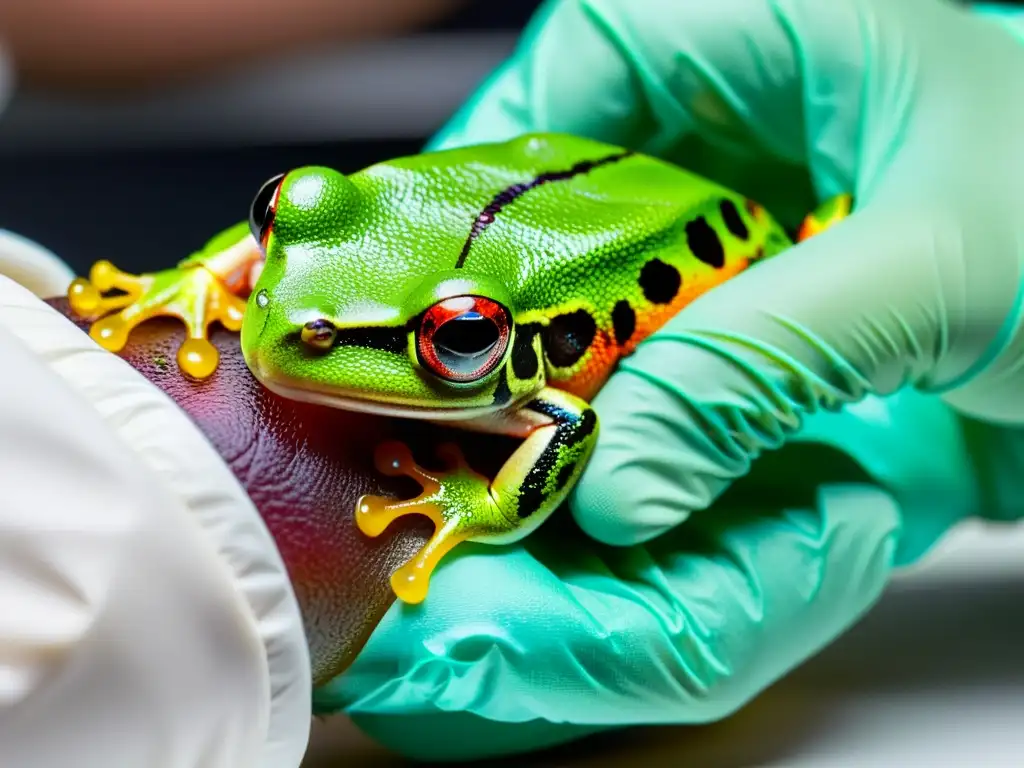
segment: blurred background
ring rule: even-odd
[[[388,157],[415,152],[512,49],[520,30],[540,2],[533,0],[487,3],[477,0],[130,0],[0,0],[0,45],[16,63],[19,85],[0,121],[0,227],[29,236],[55,251],[80,273],[101,257],[133,272],[169,267],[220,229],[245,217],[252,197],[265,178],[299,164],[318,163],[350,171]],[[985,765],[1021,765],[1020,723],[1024,717],[1024,667],[1021,663],[1024,528],[1012,535],[973,529],[947,540],[925,565],[899,578],[878,608],[850,634],[729,721],[704,728],[657,729],[600,738],[531,760],[531,765],[619,766],[647,758],[654,764],[715,766],[968,764],[963,757],[1009,745],[1011,760],[982,760]],[[339,749],[346,765],[401,765],[340,720],[318,726],[308,766],[336,766]]]
[[[415,152],[513,48],[519,31],[540,2],[487,3],[469,0],[298,0],[222,0],[205,4],[159,0],[3,0],[0,4],[0,43],[14,60],[19,82],[6,111],[0,114],[0,226],[33,238],[56,252],[80,273],[102,257],[129,271],[153,270],[173,264],[222,228],[246,217],[252,195],[266,178],[300,164],[315,163],[350,171],[384,158]]]
[[[133,273],[167,267],[191,252],[220,229],[244,218],[257,187],[273,174],[307,163],[325,164],[347,172],[388,157],[415,152],[509,52],[540,0],[487,3],[479,0],[0,0],[0,46],[15,63],[17,86],[6,111],[0,114],[0,226],[33,238],[58,253],[80,274],[102,257]]]

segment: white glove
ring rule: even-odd
[[[275,545],[253,505],[214,449],[172,401],[118,357],[102,350],[69,321],[35,297],[62,294],[72,276],[66,265],[37,246],[0,230],[0,766],[102,768],[290,768],[301,764],[311,723],[310,663],[298,605]]]

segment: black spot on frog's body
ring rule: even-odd
[[[502,407],[509,404],[512,399],[512,393],[508,381],[508,375],[507,366],[504,366],[499,369],[498,378],[492,400],[492,404],[497,407]]]
[[[549,495],[545,491],[561,450],[577,446],[593,434],[597,427],[597,415],[590,407],[580,412],[572,411],[557,403],[537,398],[523,407],[550,418],[555,426],[555,433],[533,467],[529,471],[520,488],[517,513],[520,518],[527,518],[540,509]],[[555,479],[559,490],[567,483],[576,465],[571,464],[568,473],[563,465]]]
[[[682,285],[682,277],[677,269],[658,259],[653,259],[643,265],[640,273],[639,284],[647,300],[655,304],[669,304],[675,299]]]
[[[739,239],[743,240],[747,240],[749,236],[749,230],[733,201],[728,199],[723,199],[720,204],[720,209],[723,221],[730,233]]]
[[[611,314],[616,343],[621,346],[627,343],[635,331],[636,327],[636,316],[634,311],[627,300],[620,300],[614,307]]]
[[[703,215],[685,224],[685,231],[688,247],[695,257],[702,262],[717,269],[724,267],[725,263],[725,253],[723,245],[717,234]]]
[[[512,368],[512,372],[516,379],[527,381],[531,380],[538,375],[540,367],[538,356],[534,348],[534,340],[537,334],[541,332],[541,325],[532,324],[517,325],[510,359]]]
[[[593,317],[586,310],[581,309],[553,317],[544,331],[544,347],[549,362],[556,368],[568,368],[576,364],[584,355],[596,336],[597,325]]]

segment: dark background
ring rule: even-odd
[[[52,149],[36,146],[0,149],[0,227],[31,237],[57,253],[81,274],[97,259],[107,258],[126,270],[138,272],[171,266],[221,229],[245,217],[249,202],[262,182],[282,170],[313,163],[350,171],[391,156],[416,153],[431,133],[425,130],[420,136],[395,138],[369,136],[330,142],[284,142],[251,146],[201,145],[120,149],[58,146]],[[479,32],[518,32],[539,3],[516,0],[508,3],[478,3],[421,32],[425,35],[445,33],[471,38]],[[470,80],[479,82],[488,72],[480,70]],[[17,102],[10,109],[17,118]]]
[[[0,131],[0,227],[28,236],[51,248],[81,274],[93,261],[105,257],[126,270],[138,272],[171,266],[222,228],[244,218],[251,197],[265,179],[281,171],[307,163],[328,165],[347,172],[388,157],[416,152],[439,123],[435,116],[414,136],[398,129],[403,119],[401,104],[392,105],[395,131],[389,131],[386,124],[364,135],[331,141],[296,140],[286,135],[280,141],[244,142],[188,140],[126,146],[65,140],[52,143],[32,141],[37,111],[20,93],[5,119],[16,128],[11,136]],[[461,48],[460,39],[486,49],[494,33],[516,34],[539,3],[538,2],[476,3],[445,21],[419,33],[424,36],[451,35],[451,44]],[[483,60],[474,66],[480,71],[462,72],[467,96],[494,64]],[[51,122],[61,123],[72,140],[75,136],[74,117],[49,116]],[[504,43],[495,43],[497,60],[504,56]],[[444,115],[457,107],[457,100],[444,107]],[[274,109],[272,97],[266,109]]]

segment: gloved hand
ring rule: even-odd
[[[255,508],[218,454],[187,416],[129,365],[106,352],[37,297],[63,294],[73,275],[56,257],[30,242],[0,230],[0,512],[0,766],[126,766],[295,768],[304,754],[310,723],[310,662],[298,606],[280,556]]]
[[[895,568],[918,559],[952,524],[973,513],[1013,518],[1023,506],[1024,338],[1021,327],[1024,202],[1024,47],[1006,19],[984,18],[938,0],[722,0],[716,3],[618,0],[565,0],[546,3],[517,51],[434,143],[435,148],[498,139],[533,130],[572,132],[668,157],[747,193],[794,222],[816,199],[851,191],[857,210],[846,222],[743,274],[692,304],[625,363],[596,399],[603,437],[571,504],[580,527],[596,541],[584,541],[551,522],[521,546],[500,550],[462,548],[439,570],[424,606],[394,606],[351,669],[320,694],[323,703],[345,708],[372,736],[403,752],[430,758],[467,758],[535,749],[603,728],[642,723],[699,723],[727,715],[844,630],[874,602]]]

